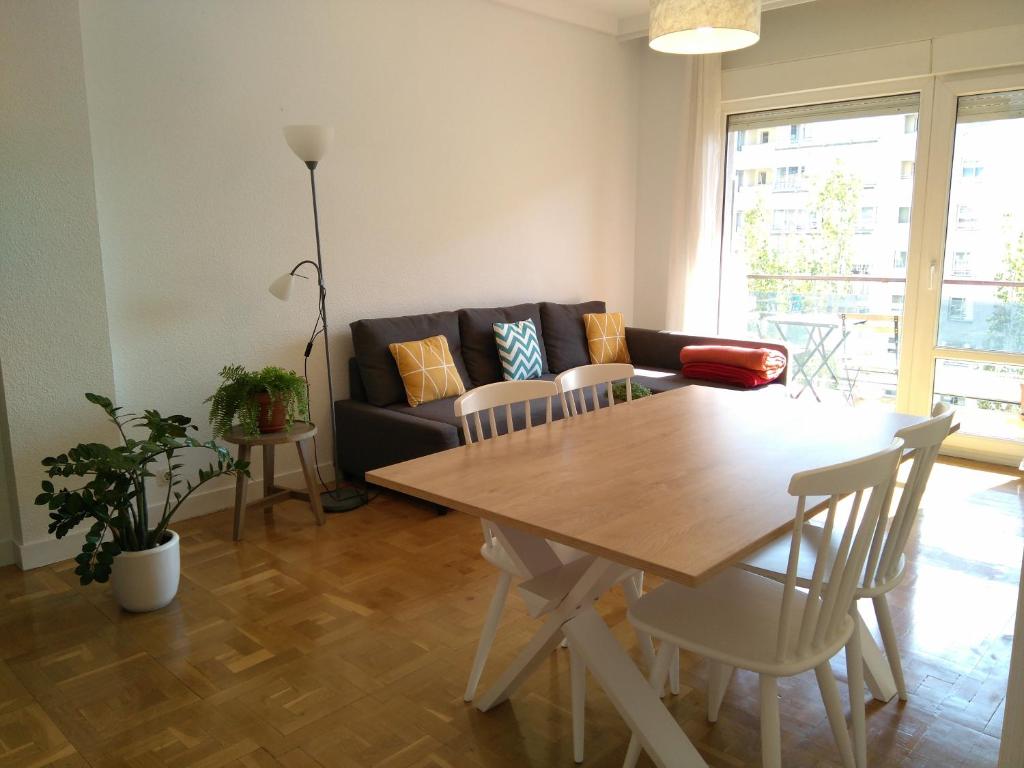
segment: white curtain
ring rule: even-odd
[[[678,95],[686,106],[679,138],[682,144],[673,192],[672,219],[666,280],[666,327],[696,334],[714,334],[717,328],[723,194],[725,126],[721,108],[721,55],[692,56],[688,61],[690,72],[684,83],[685,92]]]

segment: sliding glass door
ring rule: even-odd
[[[919,116],[918,94],[733,115],[728,122],[726,225],[723,255],[722,331],[787,341],[794,351],[792,377],[794,397],[893,407],[897,394]]]
[[[960,413],[961,431],[946,443],[952,453],[1010,463],[1019,463],[1024,453],[1024,68],[979,74],[917,80],[912,93],[730,114],[728,120],[719,331],[787,341],[793,351],[790,396],[857,407],[883,407],[924,414],[938,401],[952,403]]]
[[[962,430],[950,442],[954,452],[1013,463],[1024,456],[1024,197],[1024,74],[994,77],[973,76],[941,80],[937,85],[930,159],[935,186],[926,210],[927,284],[920,289],[931,301],[922,302],[921,325],[914,397],[919,410],[941,401],[957,407]],[[1002,84],[1015,87],[989,90]]]

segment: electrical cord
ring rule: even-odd
[[[306,385],[307,407],[308,412],[310,400],[310,387],[308,373],[308,363],[316,340],[319,336],[324,335],[324,344],[329,343],[325,334],[325,325],[323,313],[323,305],[321,304],[314,327],[304,351],[303,376]],[[312,438],[314,465],[318,480],[324,492],[332,492],[323,478],[320,469],[316,436]],[[343,486],[339,483],[337,490],[345,486],[353,488],[362,496],[364,504],[368,504],[379,495],[379,491],[371,496],[367,489],[359,489],[353,484],[346,482]],[[329,416],[333,418],[333,413]]]

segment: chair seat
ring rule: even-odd
[[[827,543],[827,569],[831,569],[841,542],[842,526],[836,525],[830,538],[826,543],[824,528],[818,525],[804,524],[801,538],[801,548],[797,573],[797,584],[806,587],[811,581],[818,550]],[[791,545],[791,536],[784,536],[768,545],[754,554],[738,567],[742,569],[776,581],[783,581],[787,572]],[[861,575],[861,585],[858,589],[857,598],[870,597],[889,591],[899,584],[902,579],[905,568],[905,557],[901,554],[896,576],[885,583],[868,588],[863,586],[865,576]]]
[[[828,646],[822,646],[799,658],[793,653],[794,661],[778,662],[776,655],[783,588],[780,583],[737,569],[729,569],[698,588],[689,588],[668,582],[641,598],[629,611],[630,620],[638,628],[696,654],[733,666],[773,676],[789,676],[813,668],[836,653],[845,645],[855,625],[848,615],[839,633]],[[793,592],[795,615],[801,615],[808,598],[805,592]],[[798,632],[796,626],[791,633],[794,649]]]
[[[492,537],[490,542],[485,542],[481,547],[481,554],[483,558],[499,569],[514,576],[519,577],[523,576],[515,565],[500,542],[496,537]],[[571,547],[554,542],[549,542],[556,555],[564,565],[583,557],[586,553]]]

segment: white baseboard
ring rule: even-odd
[[[0,565],[18,562],[22,570],[29,570],[73,558],[81,549],[87,529],[83,526],[61,539],[49,537],[20,544],[10,541],[0,541]],[[175,516],[172,525],[177,522],[217,512],[231,507],[234,502],[234,484],[195,493]],[[301,488],[303,483],[301,468],[289,472],[278,474],[275,483]],[[247,497],[252,500],[262,497],[262,476],[251,478]],[[325,478],[332,472],[332,466],[329,462],[320,464],[320,469]],[[151,519],[162,510],[162,504],[150,505]],[[9,550],[9,559],[5,559]]]

